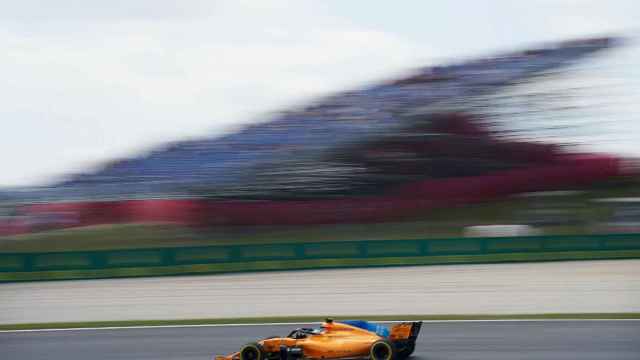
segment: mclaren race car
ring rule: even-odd
[[[287,337],[275,337],[267,338],[257,342],[244,345],[238,352],[225,356],[216,356],[213,360],[285,360],[345,359],[368,358],[372,360],[400,360],[409,357],[415,349],[415,343],[421,328],[422,322],[409,322],[397,324],[389,329],[384,326],[360,320],[352,320],[335,322],[331,319],[327,319],[319,328],[300,328],[293,330]]]

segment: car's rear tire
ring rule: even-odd
[[[395,350],[393,344],[386,340],[378,340],[371,345],[370,352],[370,360],[392,360],[395,354]]]
[[[239,353],[240,357],[240,360],[264,360],[265,353],[263,348],[260,344],[256,343],[250,343],[241,348]]]

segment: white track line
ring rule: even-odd
[[[156,325],[134,326],[87,327],[73,328],[35,329],[0,330],[0,333],[44,332],[75,331],[117,330],[138,329],[186,328],[211,327],[232,327],[255,326],[282,326],[305,325],[318,325],[322,322],[284,322],[282,323],[241,323],[219,324],[196,324]],[[375,323],[391,323],[421,321],[424,323],[462,323],[466,322],[470,323],[493,322],[587,322],[610,321],[640,321],[640,319],[575,319],[568,318],[564,319],[504,319],[446,320],[398,320],[372,321]]]

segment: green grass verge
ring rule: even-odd
[[[116,321],[70,322],[48,323],[33,323],[0,325],[0,330],[64,329],[83,328],[120,327],[149,326],[209,325],[232,324],[286,323],[302,323],[322,321],[323,316],[292,316],[288,317],[258,317],[236,318],[195,319],[173,320],[138,320]],[[640,319],[640,313],[549,313],[545,314],[527,314],[487,315],[465,314],[428,315],[356,315],[336,317],[336,320],[345,319],[366,319],[372,321],[421,320],[443,321],[454,320],[577,320],[597,320]]]
[[[0,237],[0,252],[51,252],[149,248],[224,245],[322,242],[353,240],[421,239],[426,238],[454,238],[462,236],[462,226],[441,225],[433,221],[406,221],[371,224],[342,224],[299,226],[248,226],[198,230],[186,227],[167,224],[121,224],[94,226],[47,231],[8,237]]]
[[[297,270],[340,268],[369,267],[424,265],[468,264],[520,262],[618,259],[640,258],[640,250],[623,250],[619,251],[607,250],[605,251],[569,251],[534,253],[519,253],[476,255],[458,255],[436,256],[404,257],[371,258],[313,259],[277,261],[259,261],[228,263],[184,265],[151,267],[134,267],[94,270],[68,270],[0,273],[0,282],[88,279],[131,277],[207,274],[242,272]]]

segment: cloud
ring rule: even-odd
[[[369,2],[258,0],[145,0],[96,1],[92,0],[23,0],[0,4],[0,45],[4,51],[0,61],[0,115],[3,125],[0,135],[0,153],[12,155],[3,162],[0,186],[47,182],[55,175],[84,169],[109,158],[133,154],[166,141],[227,131],[249,121],[256,121],[266,113],[333,91],[348,88],[431,62],[438,57],[467,56],[529,43],[634,26],[638,8],[635,1],[602,2],[590,0],[537,0],[528,2],[496,1],[489,4],[468,1],[436,4],[422,1],[383,5]]]
[[[0,94],[5,105],[0,110],[5,130],[0,137],[0,152],[17,154],[0,177],[0,184],[9,185],[48,182],[52,176],[80,170],[115,156],[126,156],[170,140],[221,132],[244,122],[253,121],[266,112],[325,93],[414,65],[417,46],[395,35],[341,21],[311,3],[223,1],[219,2],[192,2],[176,13],[174,2],[162,1],[130,2],[116,2],[108,9],[90,7],[88,2],[61,1],[56,3],[27,1],[13,6],[0,17],[11,18],[13,23],[0,31],[0,44],[5,54],[0,60]]]
[[[179,2],[167,0],[155,0],[151,1],[129,0],[94,1],[80,0],[59,0],[54,2],[45,0],[22,0],[3,4],[0,14],[0,19],[16,23],[29,24],[43,22],[47,23],[76,22],[92,23],[99,22],[108,22],[128,20],[144,20],[183,19],[209,16],[212,12],[216,11],[215,1],[186,0]]]

